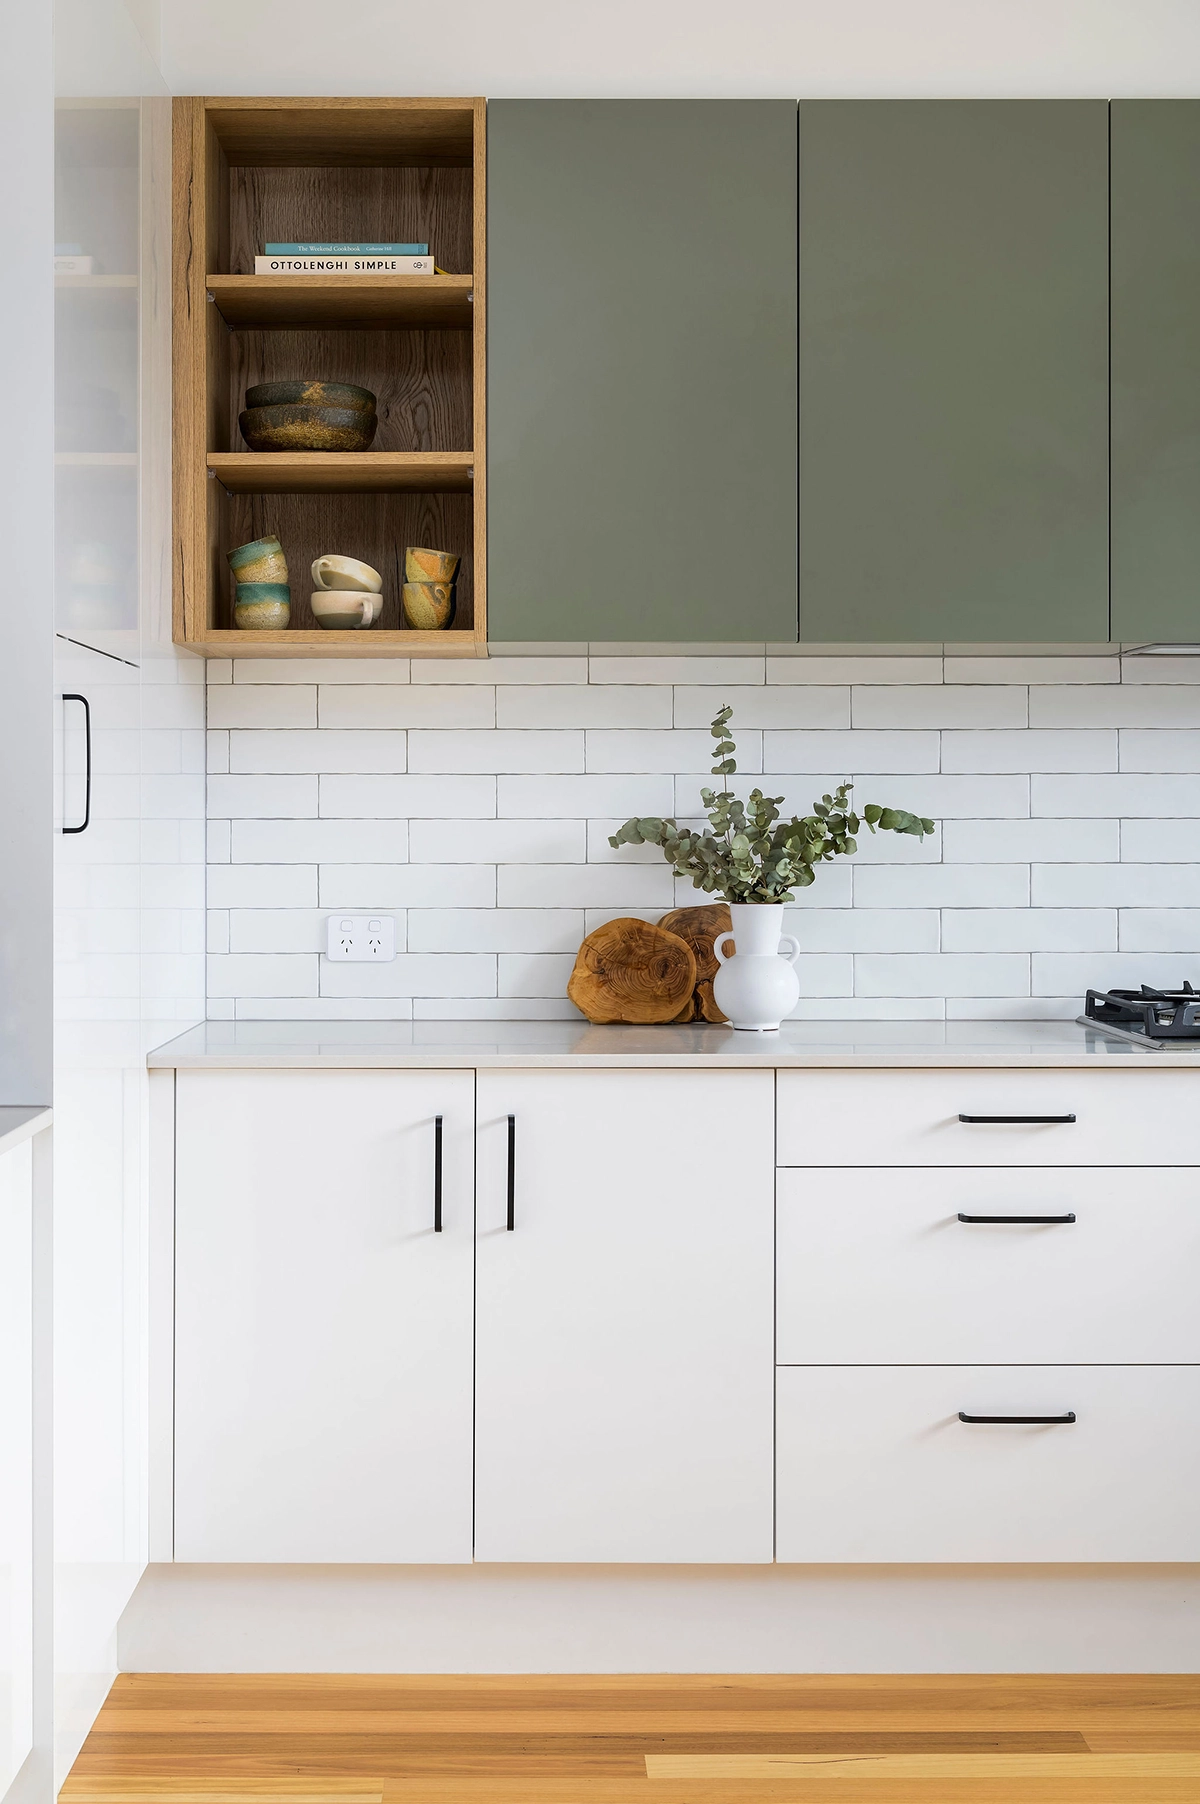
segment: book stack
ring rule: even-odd
[[[269,242],[264,245],[264,254],[255,258],[255,275],[364,274],[425,275],[441,273],[430,256],[428,244],[396,242],[299,242]]]

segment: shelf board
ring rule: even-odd
[[[268,494],[310,493],[471,492],[473,484],[474,452],[382,452],[208,453],[208,470],[229,492]]]
[[[212,629],[200,641],[185,641],[187,648],[211,657],[265,656],[298,658],[431,656],[447,658],[486,657],[486,644],[480,643],[471,630],[450,629],[439,631],[321,630],[248,631]]]
[[[136,469],[139,457],[135,451],[95,451],[79,452],[55,451],[54,463],[57,468],[87,468],[112,469],[123,468]]]
[[[475,278],[471,275],[419,276],[337,274],[287,275],[210,275],[206,277],[206,289],[229,327],[437,328],[470,330],[473,323],[472,296]]]

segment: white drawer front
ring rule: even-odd
[[[780,1071],[778,1078],[778,1164],[787,1166],[926,1165],[1163,1165],[1200,1163],[1200,1062],[1196,1072],[1158,1069],[1094,1073],[1071,1069],[993,1070]],[[961,1116],[1024,1117],[1023,1122],[960,1121]],[[1075,1122],[1032,1121],[1027,1118],[1073,1116]]]
[[[777,1360],[795,1365],[1143,1363],[1186,1364],[1200,1357],[1200,1169],[1159,1169],[1136,1174],[1102,1169],[910,1168],[777,1173]],[[975,1216],[1076,1217],[1075,1222],[960,1222],[959,1213]]]
[[[1200,1560],[1200,1368],[1077,1367],[785,1368],[778,1373],[777,1460],[777,1559],[783,1562],[1189,1562]],[[1055,1415],[1074,1409],[1078,1420],[1071,1426],[968,1425],[959,1420],[960,1409],[972,1414]]]

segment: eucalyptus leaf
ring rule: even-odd
[[[808,816],[780,820],[783,797],[766,796],[756,787],[745,802],[726,788],[700,790],[710,828],[697,831],[674,820],[642,817],[626,821],[609,840],[610,845],[649,844],[658,845],[677,876],[690,878],[695,887],[709,894],[717,892],[728,902],[786,903],[794,899],[794,889],[808,887],[816,879],[816,866],[837,856],[855,854],[860,826],[922,838],[935,831],[935,821],[900,809],[868,802],[859,814],[851,807],[852,784],[846,781],[814,803]],[[734,709],[726,703],[711,722],[715,776],[727,777],[736,773],[736,746],[727,729]]]

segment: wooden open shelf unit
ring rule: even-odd
[[[209,656],[486,656],[485,537],[485,102],[473,99],[183,97],[174,101],[174,635],[176,643]],[[291,378],[354,382],[377,393],[379,428],[367,453],[252,453],[237,428],[245,390],[256,382]],[[255,276],[252,263],[266,240],[387,240],[427,240],[446,277]],[[228,550],[271,531],[279,534],[290,568],[292,626],[283,633],[234,630]],[[382,622],[367,631],[321,631],[311,616],[309,566],[317,555],[335,552],[364,558],[385,577]],[[431,546],[460,552],[456,619],[447,631],[417,632],[404,628],[400,602],[405,545]]]

